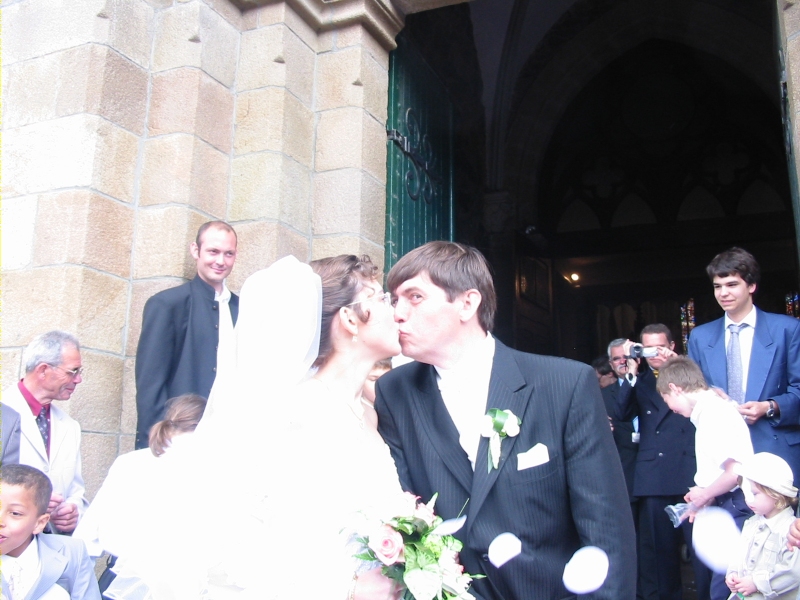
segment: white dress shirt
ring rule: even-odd
[[[227,287],[225,281],[223,281],[223,287],[221,292],[215,292],[215,299],[218,303],[219,319],[217,357],[217,378],[221,372],[230,370],[235,363],[236,351],[235,345],[234,328],[229,302],[231,298],[231,292]]]
[[[39,554],[37,539],[36,536],[18,558],[7,555],[2,555],[2,575],[12,593],[12,600],[22,599],[26,597],[28,593],[41,575],[42,567]]]
[[[756,324],[757,311],[754,305],[748,314],[738,323],[734,323],[726,313],[724,317],[725,335],[725,342],[726,354],[731,333],[728,327],[731,323],[739,325],[745,323],[749,326],[739,331],[740,354],[742,362],[742,374],[743,396],[746,401],[753,400],[746,397],[749,369],[749,365]]]
[[[488,333],[485,341],[464,355],[457,365],[450,369],[445,369],[435,366],[438,376],[438,385],[445,405],[459,433],[459,442],[468,456],[474,470],[478,448],[480,441],[482,420],[487,410],[487,400],[495,347],[495,339]]]

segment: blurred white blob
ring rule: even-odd
[[[593,546],[589,546],[578,549],[565,566],[562,580],[567,590],[576,594],[587,594],[595,591],[601,587],[605,581],[608,573],[609,561],[607,554],[600,548]]]
[[[726,511],[718,507],[707,507],[698,512],[695,518],[692,537],[694,548],[698,557],[710,568],[718,573],[725,573],[727,569],[732,552],[736,549],[740,535],[739,531],[732,516]]]
[[[499,535],[493,540],[489,546],[488,551],[489,560],[495,567],[499,568],[513,558],[520,554],[522,550],[521,541],[513,533],[507,532]]]
[[[465,523],[467,518],[466,515],[453,519],[443,521],[440,525],[435,528],[432,533],[443,536],[448,535],[452,535],[461,529]]]

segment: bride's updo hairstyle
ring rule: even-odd
[[[203,415],[206,406],[207,400],[201,396],[194,394],[184,394],[168,400],[165,418],[152,426],[149,436],[149,448],[156,457],[161,456],[169,446],[173,436],[194,431]]]
[[[322,286],[322,311],[319,354],[313,366],[318,367],[324,365],[332,353],[331,328],[333,320],[341,308],[351,304],[366,282],[376,280],[379,271],[368,256],[340,255],[312,261],[310,265],[313,271],[320,277]],[[369,320],[369,311],[364,309],[361,304],[356,304],[351,307],[363,323]]]

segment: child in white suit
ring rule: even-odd
[[[797,488],[793,486],[793,472],[786,461],[771,453],[761,452],[733,468],[743,479],[741,486],[746,492],[746,502],[755,515],[746,521],[741,535],[738,548],[728,568],[726,582],[731,592],[731,599],[746,597],[755,600],[795,600],[800,586],[800,551],[787,547],[787,535],[794,518],[793,507],[797,505]]]

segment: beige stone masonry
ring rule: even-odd
[[[5,198],[69,187],[92,187],[125,202],[133,201],[134,175],[138,145],[136,136],[99,117],[85,113],[5,131],[3,136],[2,191]]]
[[[315,161],[316,171],[324,171],[352,167],[361,168],[380,181],[385,183],[386,177],[385,124],[379,122],[361,109],[348,107],[328,111],[321,113],[317,129],[317,139]]]
[[[332,256],[343,254],[367,254],[381,271],[383,270],[384,253],[384,249],[382,245],[377,245],[359,236],[339,235],[327,237],[315,237],[314,242],[312,256],[312,260]]]
[[[133,275],[135,279],[170,276],[189,278],[194,276],[196,268],[188,249],[196,234],[197,230],[208,218],[195,211],[179,206],[145,208],[139,211],[134,248],[134,270]]]
[[[11,198],[4,198],[1,203],[3,228],[0,240],[2,244],[2,270],[5,271],[23,268],[30,265],[32,260],[34,241],[34,233],[38,204],[38,195]]]
[[[21,377],[21,349],[17,348],[5,348],[0,353],[0,389],[4,389],[18,382]],[[3,339],[3,346],[7,345],[5,339]]]
[[[120,432],[126,435],[135,436],[137,420],[135,377],[135,358],[125,358],[123,368],[122,384],[123,388],[121,413],[120,420]],[[133,446],[133,440],[130,445]]]
[[[284,23],[242,33],[239,74],[237,80],[237,88],[239,92],[271,86],[283,86],[309,108],[312,104],[315,54],[313,50],[304,42]]]
[[[60,265],[28,270],[7,272],[3,274],[2,298],[3,312],[3,345],[8,346],[25,346],[38,334],[54,329],[62,329],[76,333],[83,346],[121,354],[126,317],[128,286],[126,281],[116,277],[75,265]]]
[[[85,483],[87,497],[91,499],[96,494],[103,482],[107,473],[119,450],[118,437],[112,433],[98,433],[83,431],[81,439],[82,473]]]
[[[309,170],[292,159],[280,153],[263,152],[237,157],[233,163],[232,194],[229,214],[231,220],[236,221],[256,219],[276,219],[286,223],[299,231],[308,233],[309,212],[307,199],[311,196],[311,178]]]
[[[153,75],[149,117],[148,121],[149,135],[153,137],[169,133],[192,133],[227,154],[231,150],[231,129],[233,113],[233,96],[228,89],[197,68],[179,68]]]
[[[317,174],[314,179],[313,222],[314,235],[329,235],[344,232],[362,235],[377,245],[382,245],[385,228],[385,185],[359,170],[353,169],[343,169]]]
[[[187,134],[172,134],[151,139],[146,142],[141,179],[140,202],[142,206],[149,205],[179,203],[191,206],[205,213],[222,217],[226,214],[226,201],[230,162],[229,157],[210,145],[195,137]]]
[[[84,369],[83,382],[76,387],[75,392],[68,402],[59,403],[80,423],[83,431],[106,432],[115,432],[119,430],[122,393],[122,374],[123,362],[120,357],[103,354],[86,348],[81,351],[82,365]]]
[[[156,14],[155,43],[152,69],[156,72],[182,67],[193,66],[201,69],[224,86],[229,87],[234,83],[238,40],[239,35],[232,25],[218,13],[199,0],[177,4]]]
[[[282,88],[267,88],[238,94],[236,113],[235,153],[238,155],[266,150],[282,152],[298,161],[306,167],[310,167],[313,153],[313,134],[314,114],[292,94]]]
[[[39,214],[36,224],[33,266],[47,266],[68,263],[84,265],[122,277],[128,277],[130,273],[130,251],[133,241],[133,210],[129,206],[87,190],[72,190],[41,195],[38,204]]]

